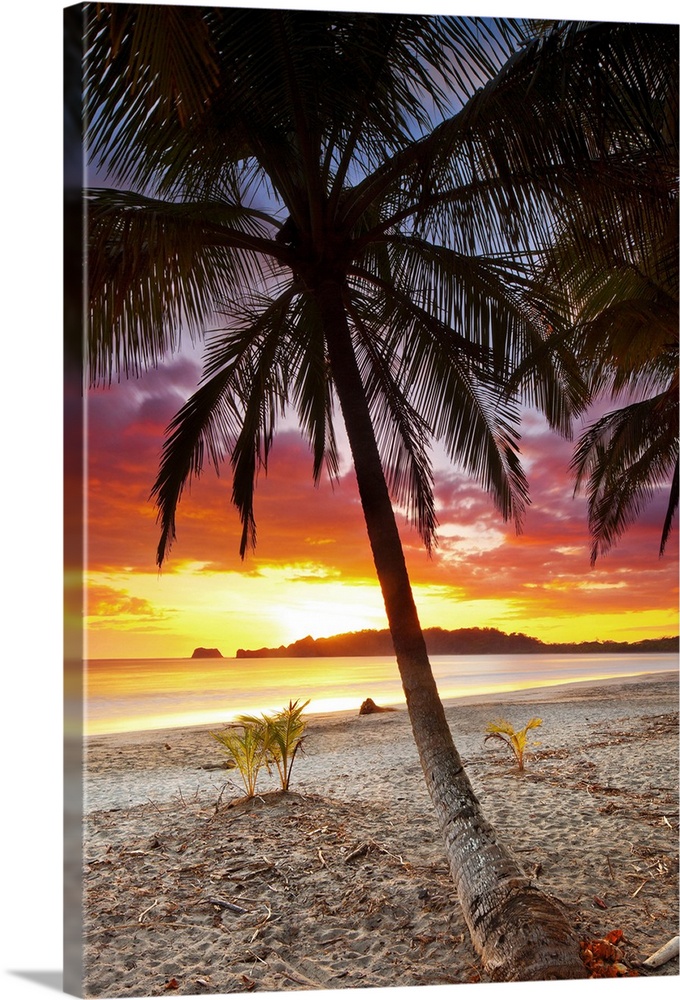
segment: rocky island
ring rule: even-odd
[[[193,652],[191,658],[222,658],[221,652],[216,648],[211,648],[197,647]]]

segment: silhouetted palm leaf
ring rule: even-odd
[[[572,465],[577,475],[577,489],[584,487],[588,498],[589,526],[594,540],[590,560],[594,563],[598,555],[606,553],[652,499],[655,487],[671,485],[669,500],[662,532],[660,551],[664,550],[678,502],[678,388],[676,379],[674,385],[666,392],[620,408],[597,421],[582,437],[575,452]]]

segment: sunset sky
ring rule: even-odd
[[[231,503],[229,468],[219,478],[208,468],[181,501],[177,522],[178,538],[161,573],[154,564],[158,532],[150,496],[166,425],[198,383],[201,352],[189,350],[143,376],[90,392],[88,403],[88,652],[90,657],[188,657],[197,645],[218,647],[225,656],[235,656],[236,649],[287,644],[310,633],[315,637],[387,625],[375,577],[351,466],[345,461],[339,482],[331,485],[327,477],[314,488],[310,453],[295,426],[283,427],[275,443],[268,476],[261,476],[256,496],[257,550],[242,563],[239,554],[240,525]],[[632,641],[677,633],[677,534],[673,535],[663,559],[657,555],[664,499],[652,505],[616,549],[591,568],[584,498],[574,498],[568,466],[573,445],[551,434],[536,415],[527,414],[521,451],[533,499],[520,535],[498,515],[489,499],[473,482],[438,458],[435,466],[440,545],[429,559],[416,534],[400,516],[407,560],[423,627],[493,626],[508,632],[522,631],[548,641],[611,639]]]
[[[312,484],[312,456],[295,425],[284,426],[275,441],[268,475],[260,478],[255,500],[258,546],[242,563],[239,555],[240,523],[230,500],[231,484],[228,466],[219,479],[210,467],[185,495],[178,509],[176,542],[161,573],[154,564],[159,531],[150,495],[168,422],[198,385],[201,353],[186,346],[184,352],[142,376],[89,392],[87,403],[87,603],[86,640],[88,657],[184,657],[198,645],[218,647],[225,656],[233,656],[239,647],[279,646],[310,634],[315,637],[369,628],[385,628],[387,624],[347,450],[338,483]],[[568,467],[574,444],[552,434],[536,414],[526,414],[521,449],[533,499],[519,536],[513,524],[504,522],[483,490],[439,455],[434,462],[440,544],[429,558],[416,532],[399,516],[408,566],[422,625],[449,628],[494,626],[507,632],[522,631],[546,641],[633,640],[677,634],[677,532],[673,533],[662,560],[657,551],[667,497],[659,495],[614,550],[590,567],[585,497],[575,497]]]

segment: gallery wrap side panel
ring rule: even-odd
[[[82,997],[83,969],[83,888],[82,884],[83,818],[83,745],[84,637],[83,632],[84,594],[83,579],[86,523],[83,364],[83,339],[84,299],[82,103],[83,7],[75,5],[64,10],[64,236],[63,257],[64,303],[64,391],[63,395],[64,475],[63,495],[64,511],[64,594],[64,830],[63,939],[64,961],[63,986],[65,992]]]

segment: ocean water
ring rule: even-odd
[[[126,659],[90,660],[86,667],[85,729],[88,735],[205,724],[222,725],[239,714],[280,709],[291,700],[309,701],[308,712],[357,710],[364,699],[370,696],[378,705],[403,705],[405,701],[394,657],[374,657],[262,659]],[[678,657],[674,654],[625,655],[615,654],[586,655],[556,654],[538,655],[435,656],[430,659],[442,699],[500,693],[576,681],[621,678],[658,671],[678,672]]]

